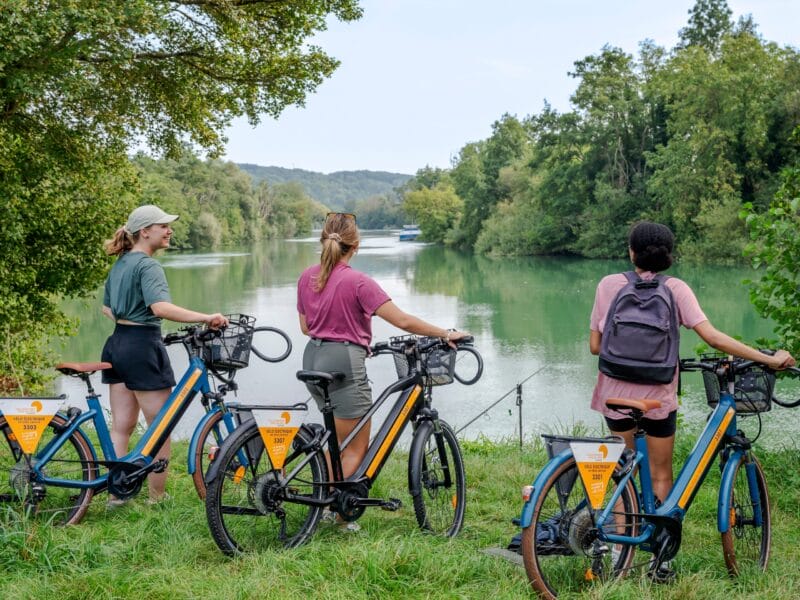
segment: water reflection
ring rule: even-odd
[[[587,407],[596,375],[596,359],[588,353],[588,324],[595,286],[602,275],[630,268],[625,261],[584,260],[564,257],[499,259],[472,256],[444,248],[417,243],[399,243],[394,234],[366,232],[353,266],[374,276],[401,308],[441,326],[454,326],[472,332],[487,364],[484,378],[474,386],[450,385],[436,389],[435,401],[442,415],[458,428],[529,375],[539,372],[523,386],[524,434],[570,427],[580,420],[597,429],[601,419]],[[240,400],[291,403],[306,398],[304,387],[295,380],[305,342],[297,324],[295,282],[303,269],[319,260],[318,237],[277,242],[265,242],[250,248],[210,254],[172,253],[160,258],[165,267],[174,302],[202,311],[240,312],[255,315],[260,323],[282,327],[292,339],[296,349],[284,364],[265,364],[254,358],[249,368],[239,372]],[[754,313],[741,280],[749,275],[745,269],[677,266],[670,271],[691,285],[710,320],[720,329],[748,340],[771,335],[771,326]],[[59,351],[65,360],[96,360],[112,324],[99,313],[100,296],[89,301],[67,303],[64,310],[81,319],[80,333]],[[513,395],[465,431],[464,436],[514,437],[518,434]],[[682,409],[688,421],[702,423],[706,411],[699,377],[688,379]],[[391,359],[381,358],[367,364],[375,395],[395,378]],[[776,412],[766,417],[765,433],[777,441],[782,431],[799,429],[793,411]],[[375,340],[401,333],[377,318],[373,322]],[[683,355],[689,355],[700,340],[693,332],[682,332]],[[176,373],[180,373],[187,362],[178,347],[170,351]],[[59,386],[74,398],[81,398],[84,391],[63,379]],[[179,434],[190,433],[198,412],[188,414]]]

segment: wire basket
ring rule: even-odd
[[[434,386],[450,384],[454,381],[454,373],[456,358],[456,351],[448,347],[435,346],[429,350],[420,353],[424,385]],[[395,353],[394,358],[398,378],[408,377],[410,371],[409,362],[409,356],[405,354]],[[391,338],[392,343],[398,343],[410,338],[406,337]],[[418,343],[423,344],[429,342],[432,338],[418,337]]]
[[[221,331],[220,335],[204,342],[203,353],[203,360],[208,367],[217,370],[231,371],[248,367],[254,327],[256,319],[250,316],[241,314],[227,315],[229,322],[228,327]]]
[[[752,414],[770,411],[775,381],[775,375],[758,366],[753,366],[737,374],[734,386],[734,396],[737,413],[744,414]],[[721,377],[712,372],[703,371],[703,379],[708,405],[713,408],[719,403],[721,389],[727,385],[725,377]]]

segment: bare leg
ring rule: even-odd
[[[651,475],[654,495],[663,502],[672,488],[673,480],[672,465],[675,435],[665,438],[661,438],[649,436],[646,437]],[[626,447],[635,450],[634,443],[635,428],[624,432],[611,432],[618,435],[624,439]]]
[[[664,438],[647,436],[647,442],[654,493],[660,499],[664,501],[672,488],[673,480],[672,462],[675,436],[674,435]]]
[[[371,421],[368,421],[348,445],[348,446],[342,453],[341,457],[343,477],[347,478],[355,472],[365,456],[369,445]],[[335,426],[338,441],[341,443],[354,428],[361,418],[351,419],[347,419],[335,418]]]
[[[111,430],[110,434],[116,457],[119,458],[126,455],[128,451],[129,440],[137,424],[140,409],[133,391],[129,390],[124,383],[109,384],[109,395],[111,411]]]
[[[171,388],[160,389],[162,390],[148,391],[136,391],[135,396],[149,426],[154,420],[159,411],[160,411],[171,392]],[[164,497],[167,474],[166,470],[161,473],[152,473],[148,476],[149,494],[150,499],[156,501]],[[170,455],[171,439],[168,439],[156,455],[155,459],[164,459],[169,460]]]

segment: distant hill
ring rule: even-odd
[[[410,179],[412,175],[387,172],[362,170],[356,171],[340,171],[327,174],[299,169],[292,169],[270,166],[262,166],[244,163],[236,163],[239,168],[251,175],[255,183],[266,180],[270,183],[299,182],[311,197],[333,209],[342,209],[346,203],[365,199],[372,196],[390,193],[393,189],[402,185]]]

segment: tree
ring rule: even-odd
[[[431,188],[424,187],[408,192],[404,198],[403,210],[408,214],[419,224],[423,238],[427,241],[443,243],[448,232],[461,217],[463,202],[458,196],[450,184],[439,184]]]
[[[464,200],[464,212],[459,228],[459,245],[471,249],[475,243],[485,220],[490,214],[493,208],[504,196],[504,190],[498,181],[500,169],[508,165],[514,160],[523,156],[529,141],[528,133],[524,124],[514,116],[506,114],[492,125],[492,134],[486,141],[466,145],[461,151],[451,174],[453,184],[457,195]]]
[[[780,345],[796,355],[800,350],[800,267],[797,257],[800,252],[800,164],[785,170],[782,177],[782,185],[768,211],[760,213],[756,212],[751,204],[746,205],[743,212],[749,230],[750,240],[746,249],[754,267],[761,270],[761,278],[750,283],[750,293],[751,301],[762,316],[771,319],[776,323],[775,330],[780,337]],[[800,128],[795,136],[800,139]]]
[[[325,29],[328,14],[349,22],[362,14],[356,0],[121,0],[45,3],[11,0],[0,10],[0,187],[0,202],[4,212],[0,232],[1,271],[0,346],[13,347],[18,354],[4,353],[0,369],[6,386],[18,386],[47,361],[34,346],[45,334],[63,331],[66,325],[55,304],[59,296],[77,296],[96,288],[109,265],[100,243],[121,225],[128,210],[141,199],[136,175],[126,155],[130,146],[144,142],[153,150],[176,156],[186,141],[216,154],[223,146],[222,129],[235,117],[243,115],[256,124],[262,114],[277,116],[287,105],[298,104],[337,68],[337,61],[306,41],[314,32]]]
[[[733,28],[733,23],[731,19],[732,12],[729,7],[726,0],[697,0],[695,4],[688,12],[690,16],[688,25],[679,31],[681,41],[679,47],[697,46],[701,47],[712,53],[716,52],[724,36],[731,32]]]

